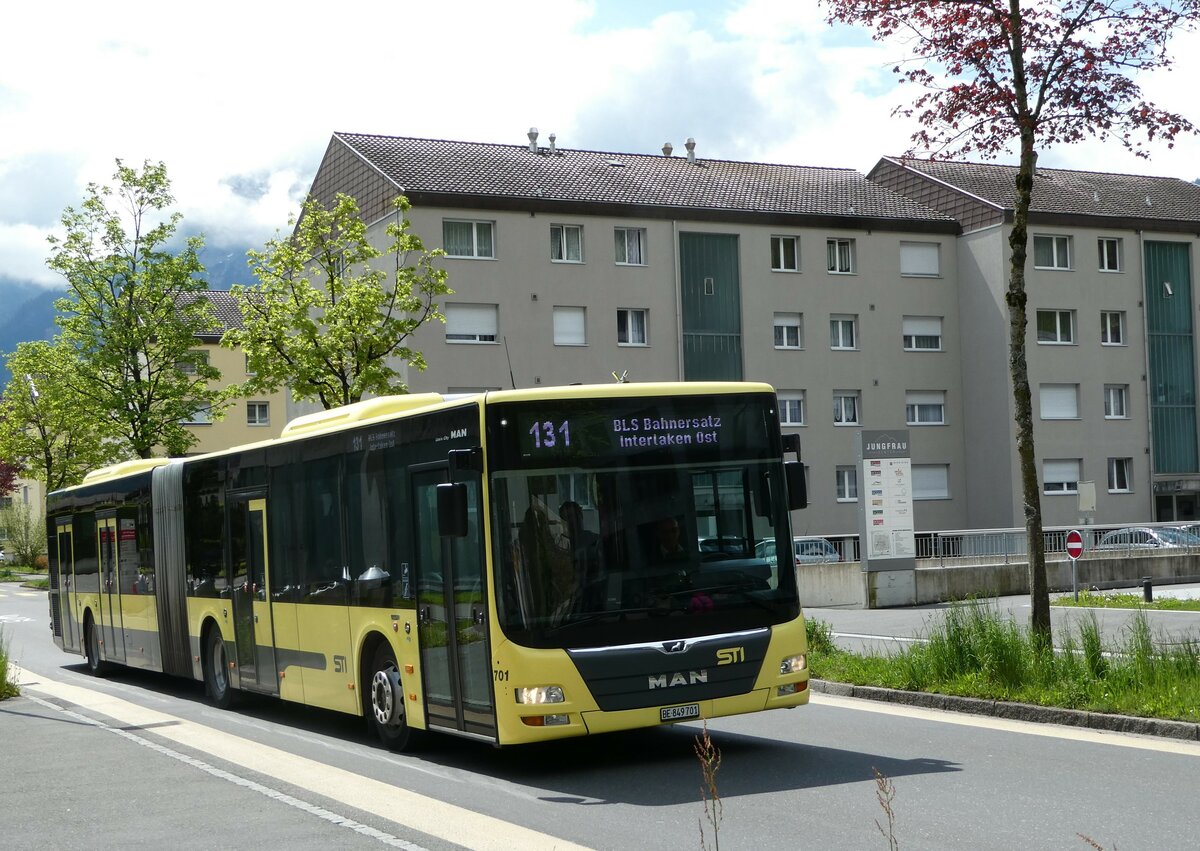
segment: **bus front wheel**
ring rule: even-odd
[[[87,668],[90,674],[98,678],[104,678],[109,672],[110,668],[109,664],[101,659],[98,631],[92,618],[89,613],[85,621],[85,648]]]
[[[418,734],[408,726],[404,701],[404,692],[394,652],[385,640],[376,647],[371,667],[369,711],[369,725],[384,746],[394,752],[413,748]]]
[[[208,632],[205,674],[206,690],[213,704],[219,709],[229,709],[233,704],[234,691],[231,686],[228,673],[229,665],[225,643],[218,628],[212,627]]]

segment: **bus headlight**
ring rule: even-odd
[[[566,699],[561,686],[553,685],[551,686],[544,686],[521,688],[515,689],[516,702],[520,704],[540,704],[563,703]]]
[[[803,672],[807,669],[807,663],[806,654],[799,654],[784,658],[781,663],[780,668],[780,674],[785,675]]]

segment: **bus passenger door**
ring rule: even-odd
[[[496,733],[488,636],[486,583],[482,547],[478,473],[459,473],[459,481],[467,474],[469,531],[464,538],[443,538],[438,534],[437,485],[449,481],[449,467],[443,463],[415,470],[412,479],[414,494],[419,636],[427,719],[430,726],[473,734],[494,741]]]
[[[74,598],[74,555],[72,526],[69,521],[58,523],[56,531],[57,550],[58,592],[51,597],[53,607],[52,618],[58,621],[64,650],[81,651],[80,636],[80,627],[75,617]]]
[[[122,585],[117,542],[117,522],[115,517],[97,520],[98,551],[100,576],[100,616],[104,648],[103,659],[124,663],[126,659],[120,595]]]
[[[242,497],[230,498],[230,550],[236,655],[241,688],[268,694],[278,694],[278,683],[275,661],[266,530],[266,499]]]

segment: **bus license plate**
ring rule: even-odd
[[[700,708],[698,703],[662,708],[660,710],[660,722],[676,721],[700,717]]]

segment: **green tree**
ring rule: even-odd
[[[82,381],[76,373],[77,363],[73,353],[57,340],[53,343],[44,341],[22,342],[6,361],[12,376],[0,400],[0,456],[16,463],[22,475],[42,481],[48,492],[79,483],[87,472],[119,459],[121,448],[111,417],[95,410],[90,401],[74,390]]]
[[[181,424],[206,408],[217,416],[225,396],[208,384],[221,376],[196,350],[196,334],[214,327],[198,254],[203,242],[199,236],[186,239],[178,251],[169,250],[182,214],[167,211],[174,202],[164,164],[146,161],[140,171],[116,162],[115,188],[91,184],[79,209],[68,207],[60,219],[67,236],[50,238],[51,254],[47,264],[67,278],[68,294],[56,302],[62,343],[78,360],[72,390],[112,421],[113,428],[131,454],[147,459],[159,448],[171,455],[183,454],[197,439]]]
[[[1045,646],[1051,646],[1051,627],[1040,494],[1035,457],[1031,395],[1026,356],[1027,298],[1025,283],[1029,213],[1038,151],[1043,147],[1095,137],[1114,141],[1140,156],[1148,156],[1141,139],[1170,141],[1195,129],[1188,120],[1145,101],[1131,74],[1144,70],[1168,68],[1174,63],[1166,48],[1171,37],[1200,21],[1199,0],[1025,0],[886,0],[820,0],[828,8],[828,21],[867,26],[877,40],[896,41],[906,46],[913,62],[895,68],[901,79],[925,89],[908,108],[897,108],[896,114],[916,117],[921,127],[912,137],[914,144],[935,157],[969,153],[993,159],[1016,145],[1020,158],[1014,184],[1015,202],[1009,238],[1009,280],[1005,299],[1009,310],[1009,360],[1028,545],[1032,629]]]
[[[384,229],[391,242],[384,252],[372,246],[354,198],[338,193],[330,210],[314,199],[307,200],[291,237],[271,239],[262,252],[249,252],[249,264],[259,282],[251,287],[234,286],[231,291],[240,304],[244,327],[226,332],[222,345],[242,348],[254,377],[237,392],[271,392],[286,384],[295,400],[318,400],[326,409],[360,401],[366,393],[380,396],[408,392],[393,364],[401,361],[419,370],[426,367],[424,356],[406,343],[424,322],[445,319],[434,299],[452,292],[446,284],[446,271],[433,267],[432,259],[445,255],[440,249],[427,252],[405,216],[411,205],[402,195],[394,201],[395,219]],[[374,262],[390,256],[394,262]]]
[[[5,548],[12,555],[13,563],[33,567],[38,556],[45,552],[47,541],[45,520],[36,515],[27,503],[15,499],[11,505],[0,510],[0,526],[6,530]]]

